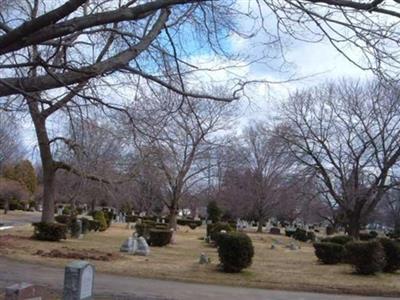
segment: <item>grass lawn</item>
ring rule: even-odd
[[[275,236],[267,234],[250,234],[255,247],[255,255],[252,266],[239,274],[227,274],[217,271],[218,259],[217,251],[199,239],[205,235],[205,228],[199,228],[195,230],[180,226],[176,239],[176,244],[161,248],[152,247],[149,257],[133,256],[119,253],[119,249],[123,241],[132,234],[132,230],[126,229],[126,225],[114,225],[104,233],[90,233],[81,240],[71,239],[57,243],[36,241],[29,238],[32,234],[32,227],[27,225],[4,231],[0,231],[0,255],[23,261],[47,265],[64,267],[71,259],[43,257],[35,254],[39,250],[49,251],[53,249],[66,250],[80,250],[86,252],[91,249],[113,254],[113,261],[92,261],[97,271],[116,274],[203,283],[276,289],[372,295],[400,296],[400,273],[392,274],[381,274],[374,276],[364,276],[354,275],[350,266],[344,264],[333,266],[320,265],[315,257],[312,245],[301,242],[301,249],[293,251],[285,248],[285,244],[290,243],[291,239],[283,236]],[[211,259],[211,265],[198,265],[199,254],[205,252]],[[269,249],[274,240],[278,240],[283,243],[274,249]]]

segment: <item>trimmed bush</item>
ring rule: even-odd
[[[296,231],[296,229],[293,229],[285,228],[285,235],[288,237],[292,237],[293,235]]]
[[[269,232],[270,234],[279,235],[281,234],[281,232],[280,228],[276,227],[272,227]]]
[[[304,230],[299,228],[298,227],[294,233],[293,233],[292,237],[296,240],[304,242],[308,241],[307,240],[307,234],[306,230]]]
[[[218,234],[223,230],[227,232],[228,233],[234,231],[234,230],[229,224],[220,222],[218,222],[216,223],[207,225],[207,236],[209,236],[212,241],[215,241],[217,237]]]
[[[138,219],[138,217],[137,216],[129,215],[127,217],[126,215],[125,221],[128,222],[133,223],[137,221]]]
[[[94,231],[96,232],[100,230],[101,225],[99,221],[97,220],[88,220],[89,222],[89,231]]]
[[[235,273],[239,272],[243,269],[248,267],[251,265],[254,254],[254,250],[252,242],[248,235],[242,233],[238,233],[231,233],[221,234],[218,238],[218,253],[221,264],[222,270],[225,272]]]
[[[210,201],[207,206],[207,211],[208,219],[215,223],[221,220],[222,211],[219,207],[216,201]]]
[[[144,221],[149,221],[156,222],[157,218],[157,216],[144,216],[139,218],[143,219],[141,220]]]
[[[140,223],[142,224],[136,223],[135,227],[137,235],[143,237],[147,240],[149,240],[150,236],[150,229],[152,229],[155,227],[155,223]]]
[[[328,238],[326,238],[322,239],[322,242],[334,243],[336,244],[345,245],[350,242],[353,241],[353,237],[346,235],[337,235],[339,236],[335,236]]]
[[[154,246],[161,247],[169,244],[171,240],[172,236],[172,231],[168,229],[157,229],[153,228],[149,230],[149,236],[150,236],[149,240],[149,244],[152,246]]]
[[[71,215],[71,208],[67,206],[62,210],[62,215]]]
[[[201,223],[199,226],[198,223],[194,222],[193,222],[188,224],[189,228],[193,230],[196,229],[196,228],[201,226]]]
[[[188,226],[192,229],[194,229],[202,225],[202,221],[201,220],[185,219],[178,219],[177,222],[178,225],[183,226]]]
[[[314,243],[313,245],[315,249],[315,254],[322,263],[327,264],[336,264],[340,263],[343,259],[345,254],[344,247],[344,246],[339,244],[327,242],[323,242],[321,243]]]
[[[386,260],[386,264],[384,268],[383,269],[384,272],[388,272],[390,273],[395,272],[400,269],[400,243],[396,241],[385,238],[383,238],[379,240],[383,247],[385,254]]]
[[[31,224],[34,226],[34,238],[39,240],[50,241],[59,241],[62,239],[66,239],[67,227],[65,224],[53,223],[39,222]]]
[[[396,230],[392,231],[386,234],[389,238],[394,239],[399,239],[400,237],[400,230]]]
[[[384,250],[382,244],[378,241],[369,241],[367,242],[350,242],[346,244],[346,254],[350,264],[352,264],[358,274],[367,275],[374,274],[383,270],[386,265],[385,255]]]
[[[103,210],[103,212],[106,223],[107,228],[109,228],[111,225],[112,221],[114,217],[114,215],[112,211]]]
[[[155,223],[155,225],[153,227],[156,229],[169,229],[169,224],[165,223]]]
[[[378,236],[378,233],[375,231],[371,231],[367,233],[360,233],[359,235],[359,239],[362,241],[368,241],[374,239]]]
[[[55,221],[62,224],[66,224],[67,225],[71,223],[71,216],[67,215],[58,215],[56,216],[55,217]]]
[[[93,215],[93,219],[99,222],[99,231],[104,231],[108,228],[104,213],[103,211],[95,211]]]
[[[378,232],[377,232],[373,230],[369,232],[370,236],[374,236],[372,237],[376,238],[378,237]]]

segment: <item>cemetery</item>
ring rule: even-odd
[[[400,298],[400,16],[400,0],[53,0],[0,0],[0,300],[198,300],[386,300]]]
[[[0,255],[20,261],[63,268],[73,261],[79,260],[88,261],[95,266],[96,272],[136,277],[153,278],[191,282],[265,288],[347,294],[400,296],[399,273],[378,273],[372,276],[355,275],[354,268],[348,264],[329,261],[325,264],[318,260],[313,244],[310,240],[303,242],[287,236],[284,227],[263,228],[264,233],[256,233],[256,228],[241,220],[238,224],[238,231],[246,232],[250,238],[254,247],[254,254],[251,265],[246,267],[239,273],[224,272],[220,268],[220,261],[217,248],[213,246],[213,242],[207,243],[206,225],[202,225],[192,230],[188,225],[179,225],[172,241],[164,246],[149,246],[144,238],[139,236],[133,223],[113,222],[106,231],[92,231],[75,238],[68,233],[67,239],[56,242],[41,241],[32,238],[32,225],[19,226],[0,234]],[[216,232],[210,232],[209,239],[218,239]],[[224,229],[234,230],[227,224]],[[222,237],[226,231],[222,230]],[[340,235],[335,239],[340,240]],[[277,234],[277,228],[281,231]]]

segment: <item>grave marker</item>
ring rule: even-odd
[[[64,283],[63,300],[81,300],[92,299],[93,289],[94,273],[95,271],[94,266],[85,261],[74,261],[66,266],[65,271]]]

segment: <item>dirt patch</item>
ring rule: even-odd
[[[14,235],[10,234],[5,234],[7,235],[0,235],[0,248],[9,248],[14,246],[14,242],[30,240],[32,238],[27,237]]]
[[[109,261],[113,261],[118,259],[122,256],[117,253],[104,252],[93,249],[81,249],[77,250],[65,247],[60,248],[62,249],[54,249],[47,252],[43,250],[38,250],[35,254],[43,257],[58,258],[76,259],[83,260],[88,260]]]

